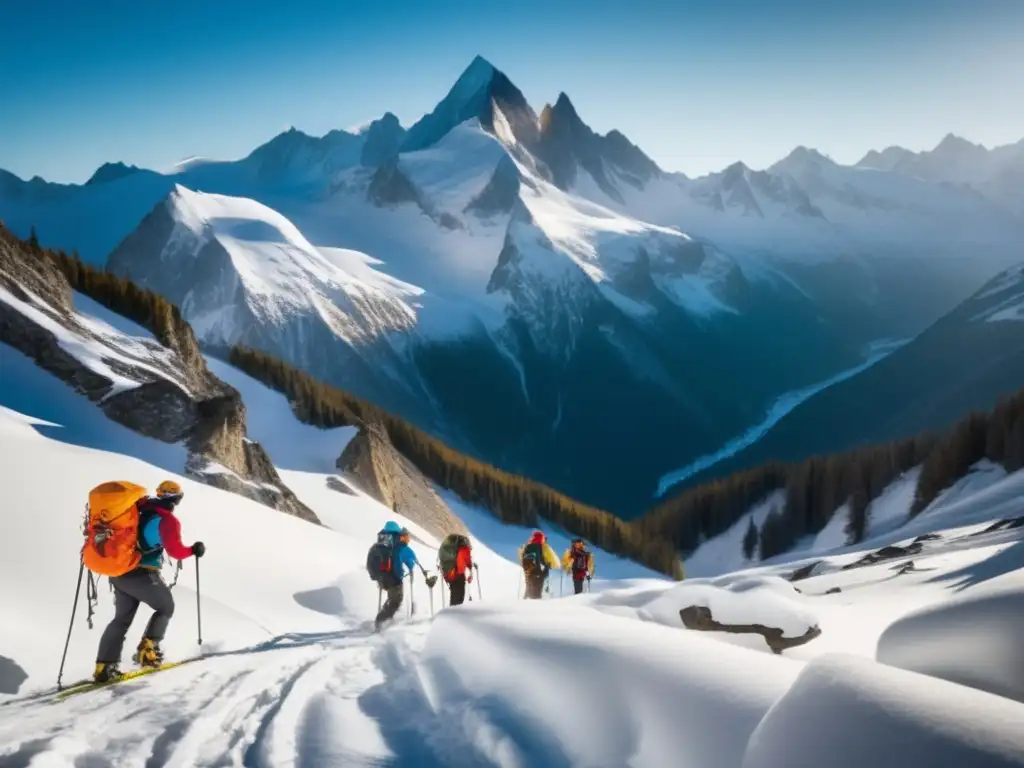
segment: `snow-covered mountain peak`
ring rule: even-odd
[[[415,324],[416,310],[405,301],[419,294],[419,290],[375,272],[365,261],[352,257],[353,271],[344,269],[345,261],[324,256],[285,216],[254,200],[197,192],[178,184],[167,197],[111,255],[107,266],[159,291],[180,307],[203,341],[230,345],[245,340],[248,334],[287,328],[315,320],[346,341],[367,341],[396,328],[409,329]]]
[[[474,118],[478,119],[483,127],[493,134],[496,130],[495,123],[501,121],[507,125],[517,142],[530,146],[534,143],[537,131],[537,117],[521,92],[503,73],[481,57],[477,56],[434,110],[415,123],[406,134],[401,151],[412,152],[432,146],[457,125]]]
[[[787,156],[770,167],[769,171],[776,173],[787,173],[796,177],[809,172],[819,171],[823,168],[835,166],[835,162],[817,150],[800,145],[793,150]]]
[[[591,191],[598,192],[616,203],[624,203],[624,186],[642,190],[647,182],[661,174],[657,165],[617,130],[603,136],[593,131],[582,119],[568,96],[562,91],[554,104],[545,106],[539,119],[540,133],[536,154],[546,165],[556,186],[563,190],[578,190],[586,196],[592,196]]]
[[[454,100],[468,101],[482,89],[488,87],[498,70],[488,61],[478,54],[459,77],[449,93],[450,97]]]
[[[893,170],[908,159],[913,157],[914,153],[909,150],[899,146],[890,146],[879,152],[875,150],[869,150],[861,160],[856,163],[857,167],[873,168],[879,170]]]
[[[367,139],[366,135],[355,135],[342,130],[333,130],[318,139],[292,127],[259,147],[238,163],[244,168],[259,182],[275,185],[295,186],[327,184],[337,172],[358,165],[361,160],[363,147]]]
[[[978,144],[973,143],[963,138],[952,133],[948,133],[931,152],[937,155],[943,155],[958,156],[968,153],[986,152],[985,148]]]
[[[382,126],[395,127],[401,127],[399,119],[394,113],[387,111],[380,117],[376,119],[367,121],[347,131],[355,135],[362,135],[368,133],[376,127]]]

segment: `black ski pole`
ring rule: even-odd
[[[196,582],[197,631],[198,631],[197,643],[201,648],[202,642],[201,617],[200,577],[199,566],[199,558],[195,558]]]
[[[66,659],[66,655],[68,650],[73,627],[73,622],[77,608],[77,604],[79,597],[82,578],[84,571],[84,561],[80,561],[80,567],[71,617],[65,646],[58,675],[57,684],[57,689],[62,691],[61,681]]]

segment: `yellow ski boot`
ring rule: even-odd
[[[157,668],[161,666],[163,662],[163,655],[157,642],[148,638],[143,638],[138,647],[133,659],[140,667],[146,667]]]

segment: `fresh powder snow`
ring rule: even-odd
[[[6,409],[0,413],[0,436],[8,459],[1,468],[15,508],[34,511],[11,519],[11,541],[32,535],[24,526],[46,525],[49,545],[40,551],[15,548],[3,559],[2,600],[10,608],[1,667],[0,759],[10,762],[99,760],[184,766],[212,763],[244,765],[376,764],[398,761],[424,765],[596,765],[691,766],[792,765],[796,739],[808,754],[830,753],[870,732],[924,746],[924,728],[938,728],[949,751],[986,764],[1018,765],[1024,739],[1017,726],[1024,704],[980,689],[981,672],[966,685],[876,663],[875,647],[889,626],[916,610],[949,602],[953,583],[936,578],[985,565],[1010,536],[918,558],[919,570],[886,583],[889,563],[830,573],[792,585],[767,571],[676,584],[636,573],[616,586],[610,574],[594,594],[529,602],[518,599],[518,567],[504,555],[526,530],[487,530],[471,517],[483,599],[445,610],[416,574],[413,613],[375,637],[363,629],[378,607],[376,591],[362,569],[366,547],[387,518],[409,525],[420,561],[431,563],[436,539],[363,495],[333,491],[322,472],[285,470],[283,480],[327,523],[319,527],[123,454],[59,442],[41,434],[38,419]],[[108,478],[125,477],[151,486],[171,475],[186,488],[180,515],[186,542],[202,539],[209,549],[200,563],[204,645],[196,647],[194,563],[186,562],[174,590],[177,608],[164,648],[171,659],[201,651],[210,657],[181,668],[53,704],[30,696],[54,683],[78,573],[79,515],[87,489]],[[726,633],[686,631],[671,615],[687,605],[707,605],[721,622],[765,623],[794,636],[817,624],[822,637],[780,655]],[[79,605],[64,680],[89,674],[99,632],[113,610],[108,592],[101,585],[95,632],[86,630]],[[811,732],[797,728],[799,717],[782,713],[823,702],[827,695],[851,708]],[[816,687],[822,670],[843,685],[830,695]],[[911,709],[893,710],[875,703],[896,696]],[[969,737],[981,716],[985,714],[984,743]],[[128,639],[132,642],[149,613],[142,609]],[[960,500],[967,500],[995,492],[998,482]],[[1014,574],[1013,563],[1002,560],[992,568]],[[984,763],[992,754],[1007,756],[1004,763]],[[964,645],[965,667],[977,655]],[[855,661],[836,663],[836,650]],[[565,690],[579,693],[567,707]],[[597,569],[609,558],[598,550]],[[48,479],[59,466],[61,483]]]

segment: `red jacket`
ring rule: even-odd
[[[160,517],[158,531],[160,540],[159,544],[170,557],[179,560],[185,559],[193,554],[192,547],[184,545],[181,538],[181,528],[180,521],[174,516],[173,509],[161,503],[159,499],[153,498],[147,498],[138,503],[140,515],[145,512],[154,513]]]

